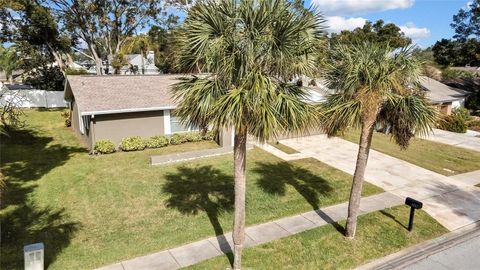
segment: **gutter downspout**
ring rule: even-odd
[[[95,137],[95,115],[92,115],[91,118],[90,128],[91,134],[91,154],[94,154]]]

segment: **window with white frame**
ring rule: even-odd
[[[176,116],[174,109],[170,113],[170,123],[171,133],[177,133],[194,131],[198,130],[198,128],[194,126],[189,126],[182,123],[181,122],[180,117]]]

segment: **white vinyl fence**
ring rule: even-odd
[[[33,89],[31,90],[2,90],[0,101],[0,105],[3,107],[6,102],[15,100],[19,101],[18,106],[25,108],[41,107],[44,108],[55,108],[68,107],[68,103],[64,99],[64,91],[50,91]]]

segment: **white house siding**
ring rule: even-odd
[[[452,102],[452,109],[455,109],[463,107],[465,102],[465,99],[458,99],[460,100],[456,100]]]
[[[20,106],[26,108],[38,107],[47,108],[55,108],[68,107],[68,103],[64,99],[64,91],[49,91],[34,89],[30,90],[1,90],[7,92],[2,97],[0,101],[0,105],[4,105],[6,101],[10,101],[13,99],[17,99],[21,101]]]

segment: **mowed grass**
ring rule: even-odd
[[[231,154],[162,166],[150,166],[149,161],[150,155],[217,147],[213,142],[193,143],[137,152],[123,152],[102,156],[92,156],[82,147],[72,131],[64,126],[59,111],[27,111],[27,127],[1,140],[1,169],[6,178],[7,186],[2,198],[1,221],[1,269],[23,269],[23,245],[44,241],[46,266],[50,269],[84,269],[93,268],[177,246],[231,230],[233,201],[233,159]],[[287,163],[259,149],[253,149],[247,153],[247,224],[251,225],[346,201],[350,190],[351,176],[313,159],[308,159]],[[364,196],[379,193],[381,189],[366,183],[364,187]]]
[[[299,153],[298,151],[281,143],[277,142],[270,142],[269,144],[274,147],[287,154],[294,154]]]
[[[412,139],[408,148],[404,151],[396,144],[391,136],[378,132],[374,132],[372,143],[372,149],[400,159],[446,176],[455,175],[480,169],[480,151],[475,151],[435,142],[417,138]],[[344,134],[343,138],[355,143],[359,142],[359,130],[349,130]]]
[[[374,259],[382,257],[423,241],[440,236],[448,231],[422,210],[416,212],[414,231],[408,232],[405,227],[408,221],[409,208],[405,206],[401,206],[360,216],[355,240],[346,240],[343,236],[333,225],[329,225],[317,228],[255,247],[245,249],[242,258],[243,267],[247,269],[350,269],[364,264]],[[226,269],[231,266],[226,256],[220,256],[190,267],[189,269]]]

